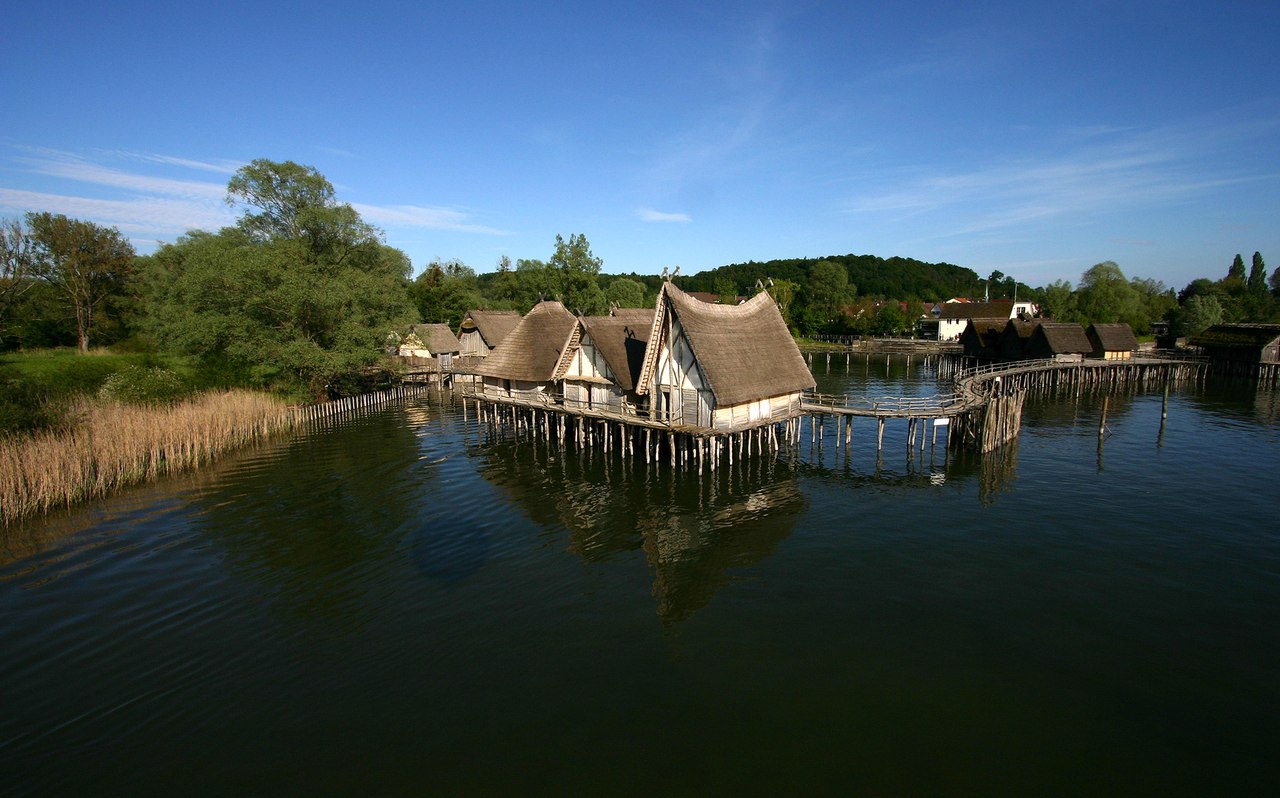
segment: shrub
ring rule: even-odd
[[[160,367],[144,367],[130,366],[107,377],[98,393],[100,399],[117,401],[129,404],[172,404],[187,395],[190,391],[181,378],[171,370]]]

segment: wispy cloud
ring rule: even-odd
[[[352,207],[368,222],[382,226],[408,227],[507,236],[510,232],[469,222],[467,214],[456,210],[439,208],[431,208],[408,205],[386,206],[352,203]]]
[[[122,151],[96,151],[92,157],[45,148],[21,147],[23,154],[13,160],[28,174],[67,182],[70,191],[37,191],[22,187],[0,187],[0,212],[48,211],[88,219],[118,228],[141,246],[195,229],[214,230],[233,223],[237,212],[225,205],[226,181],[180,179],[151,173],[144,168],[120,168],[121,162],[231,175],[243,164],[230,160],[200,160],[167,155]],[[468,213],[453,209],[407,205],[385,206],[352,203],[366,221],[384,228],[435,230],[501,236],[509,232],[472,222]]]
[[[645,222],[658,223],[687,223],[692,221],[690,215],[683,213],[678,213],[664,212],[648,208],[642,208],[637,211],[638,217]]]

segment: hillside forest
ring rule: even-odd
[[[192,231],[148,255],[138,255],[119,230],[45,211],[0,221],[0,351],[63,347],[105,347],[124,352],[152,352],[192,358],[225,382],[324,395],[376,364],[388,341],[416,322],[444,322],[456,328],[466,311],[476,308],[527,310],[542,299],[559,299],[575,314],[602,315],[612,306],[651,306],[664,277],[656,274],[607,274],[584,234],[557,235],[545,259],[503,257],[484,271],[455,260],[426,263],[419,269],[349,205],[338,200],[329,181],[312,167],[259,159],[240,169],[228,184],[226,201],[241,212],[235,224],[218,231]],[[767,289],[797,336],[864,334],[908,336],[931,305],[955,297],[1028,300],[1038,304],[1043,315],[1063,322],[1128,322],[1140,336],[1150,333],[1153,322],[1167,321],[1176,335],[1193,334],[1217,322],[1280,322],[1280,267],[1269,274],[1260,252],[1248,263],[1238,254],[1222,269],[1206,263],[1206,276],[1179,288],[1148,278],[1126,277],[1118,264],[1109,261],[1086,267],[1078,280],[1031,287],[997,270],[983,276],[968,267],[903,258],[850,254],[731,264],[673,280],[683,290],[711,294],[728,303]]]

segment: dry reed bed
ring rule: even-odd
[[[175,405],[143,407],[88,399],[77,400],[70,415],[77,420],[68,430],[0,438],[0,525],[6,525],[24,517],[107,495],[115,490],[210,462],[220,454],[292,426],[295,417],[282,402],[270,396],[244,391],[203,394]]]

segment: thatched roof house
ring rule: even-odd
[[[1212,326],[1198,335],[1191,337],[1189,343],[1202,348],[1212,361],[1230,363],[1257,364],[1280,364],[1280,324],[1220,324]]]
[[[1037,319],[1026,320],[1010,319],[1006,324],[999,343],[999,354],[1001,360],[1014,361],[1024,358],[1027,346],[1036,328],[1041,324],[1043,320]]]
[[[1027,344],[1024,356],[1029,359],[1042,359],[1051,358],[1064,361],[1076,361],[1083,360],[1084,356],[1092,351],[1092,345],[1080,325],[1073,323],[1043,322],[1036,326]]]
[[[399,355],[409,357],[435,357],[442,354],[457,354],[460,350],[459,341],[447,324],[435,323],[433,324],[416,324],[411,326],[408,333],[401,341],[398,351]]]
[[[668,282],[660,290],[643,367],[636,388],[638,394],[649,395],[652,417],[669,423],[721,430],[734,430],[756,426],[798,412],[801,393],[816,385],[772,297],[764,291],[740,305],[714,305],[699,301]]]
[[[1092,324],[1087,330],[1086,334],[1092,346],[1091,353],[1093,357],[1109,360],[1124,359],[1131,359],[1138,344],[1132,329],[1127,323]]]
[[[606,409],[614,412],[635,413],[644,403],[634,390],[641,370],[652,327],[654,309],[640,309],[641,313],[616,316],[579,318],[576,339],[571,337],[570,350],[562,361],[562,370],[558,376],[562,379],[565,405]]]
[[[959,339],[965,355],[985,360],[995,360],[999,355],[999,345],[1007,323],[1009,322],[1006,316],[997,318],[970,319]]]
[[[515,310],[470,310],[464,318],[459,331],[460,352],[462,356],[485,357],[507,337],[520,321],[520,316]]]
[[[537,305],[515,325],[502,341],[475,369],[475,373],[483,377],[485,394],[531,398],[551,392],[552,384],[557,378],[562,358],[577,327],[577,318],[569,313],[559,301],[544,301]]]

